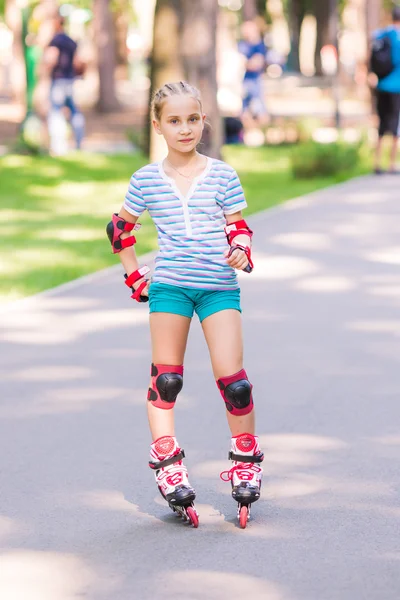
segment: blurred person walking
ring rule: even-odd
[[[64,112],[65,108],[69,110],[69,119],[75,139],[76,148],[80,150],[84,132],[84,117],[75,104],[73,93],[73,87],[75,76],[83,74],[84,67],[82,62],[77,57],[77,43],[64,32],[65,22],[63,16],[57,15],[54,22],[55,33],[44,54],[44,62],[50,73],[51,80],[50,93],[50,108],[48,118],[48,126],[50,142],[50,154],[55,155],[61,155],[67,153],[67,126]]]
[[[389,73],[384,76],[379,78],[376,91],[377,110],[379,119],[378,136],[379,134],[375,155],[375,173],[380,174],[384,173],[381,164],[382,140],[385,133],[390,133],[393,137],[390,159],[389,173],[394,174],[399,174],[400,170],[396,170],[396,162],[398,143],[398,139],[400,135],[400,6],[396,6],[392,12],[392,25],[374,33],[374,43],[381,41],[380,45],[375,46],[383,57],[385,52],[388,56],[388,69]],[[372,61],[374,57],[374,48],[372,54]]]
[[[262,76],[265,71],[266,65],[267,48],[264,43],[259,26],[255,21],[245,21],[242,25],[241,31],[242,37],[238,47],[240,53],[244,55],[246,60],[243,84],[243,122],[249,124],[254,121],[262,126],[267,122],[267,110],[263,95]]]

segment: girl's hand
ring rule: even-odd
[[[248,259],[244,251],[239,248],[233,250],[231,255],[229,256],[230,249],[226,250],[224,254],[227,260],[228,265],[236,269],[241,270],[245,269],[249,263]]]
[[[147,284],[143,289],[140,294],[142,296],[144,296],[148,298],[149,294],[149,287],[150,281],[147,280]],[[144,277],[135,282],[135,283],[133,286],[134,290],[136,291],[142,283],[142,282],[146,281]]]

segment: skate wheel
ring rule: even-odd
[[[247,524],[248,518],[248,507],[244,505],[240,508],[239,517],[239,523],[241,528],[245,529]]]
[[[194,508],[192,507],[188,507],[186,510],[187,515],[189,520],[194,528],[197,528],[199,524],[199,519],[197,514]]]

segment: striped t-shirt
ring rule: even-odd
[[[209,290],[226,290],[238,288],[238,284],[235,270],[226,263],[224,252],[228,247],[224,228],[226,224],[225,216],[242,210],[247,207],[242,187],[237,174],[234,169],[222,161],[208,158],[207,165],[202,174],[194,180],[186,198],[181,194],[174,180],[166,175],[161,162],[150,164],[138,170],[132,175],[125,199],[124,208],[133,215],[139,217],[146,208],[157,228],[159,251],[156,258],[152,282]]]

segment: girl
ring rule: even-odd
[[[208,347],[215,379],[226,406],[226,413],[232,436],[230,457],[233,467],[220,475],[232,484],[232,495],[239,505],[241,525],[246,525],[249,505],[260,497],[262,470],[259,463],[264,459],[254,432],[255,427],[252,388],[242,364],[242,339],[240,293],[235,270],[251,270],[251,232],[240,213],[247,206],[239,179],[234,169],[223,162],[201,155],[195,150],[201,139],[205,121],[200,94],[197,89],[185,82],[166,84],[156,92],[152,101],[153,125],[157,134],[164,136],[169,152],[163,161],[145,166],[132,175],[123,207],[108,225],[107,231],[114,252],[118,252],[126,272],[125,283],[132,288],[134,299],[143,302],[149,300],[152,350],[151,378],[147,406],[150,429],[153,441],[150,450],[150,466],[155,472],[156,481],[163,496],[172,508],[187,517],[197,526],[197,514],[192,506],[196,493],[189,483],[187,470],[183,463],[184,454],[175,437],[174,422],[174,405],[183,384],[183,363],[191,320],[195,311],[199,317]],[[144,276],[150,271],[147,267],[139,268],[133,245],[136,241],[131,231],[138,228],[137,219],[147,208],[157,228],[159,248],[150,285]]]

